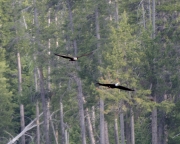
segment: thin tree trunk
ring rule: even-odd
[[[51,65],[50,59],[49,58],[48,71],[48,90],[50,91],[51,87],[50,83],[51,85],[50,81],[51,77],[50,78],[51,69],[50,65]],[[48,39],[48,53],[49,57],[51,53],[50,49],[51,47],[50,39]],[[48,21],[48,25],[49,27],[51,22],[50,19],[50,9],[49,12]]]
[[[134,113],[132,108],[131,107],[130,114],[130,118],[131,122],[130,120],[131,124],[131,144],[135,144],[135,140],[134,127]]]
[[[92,107],[91,120],[92,122],[93,132],[95,132],[95,107],[93,105]]]
[[[50,117],[49,121],[50,119],[50,121],[53,132],[53,133],[55,140],[56,144],[58,144],[58,139],[57,141],[56,133],[53,122],[52,123],[52,118]]]
[[[20,95],[21,95],[22,89],[22,80],[21,69],[21,65],[20,54],[21,53],[17,52],[17,56],[18,70],[18,90]]]
[[[21,131],[23,131],[25,126],[24,115],[24,105],[20,104],[20,110],[21,124]],[[25,136],[24,134],[21,138],[21,144],[25,144]]]
[[[51,86],[50,79],[51,79],[50,75],[51,71],[51,66],[50,68],[51,62],[49,58],[48,71],[48,89],[49,93],[51,90]],[[47,117],[50,117],[50,97],[48,94],[47,103]],[[51,51],[50,50],[51,46],[50,39],[48,39],[48,54],[50,58]],[[51,22],[50,17],[50,8],[49,10],[48,14],[49,12],[48,21],[48,25],[49,27]],[[47,124],[48,132],[49,130],[49,122],[50,124],[49,118]]]
[[[150,19],[152,19],[151,14],[151,0],[149,0],[149,20],[151,24],[152,20]]]
[[[104,132],[104,101],[101,97],[100,99],[100,144],[104,144],[105,142],[105,140],[104,135],[105,137]]]
[[[118,128],[117,119],[115,117],[114,122],[114,126],[115,140],[115,144],[119,144],[119,135]]]
[[[158,143],[157,136],[157,108],[155,107],[152,112],[152,144],[158,144],[157,141]],[[153,8],[152,14],[153,16],[153,22],[152,20],[153,26],[153,33],[152,38],[155,39],[156,33],[156,29],[155,25],[156,21],[155,23],[156,18],[155,20],[156,13],[155,8],[156,4],[155,6],[155,0],[152,0],[153,5],[152,9]],[[155,94],[154,99],[156,102],[156,96]]]
[[[157,141],[157,108],[154,108],[152,112],[152,144],[158,144]]]
[[[55,134],[58,144],[59,142],[59,136],[58,127],[56,123],[55,128]]]
[[[143,18],[143,24],[144,28],[146,28],[145,17],[144,5],[143,1],[141,5],[142,6],[142,10]]]
[[[69,138],[67,128],[65,131],[65,144],[69,144]]]
[[[118,6],[118,1],[116,0],[115,1],[115,20],[118,25],[119,19]]]
[[[86,118],[87,120],[89,133],[91,144],[95,144],[95,141],[93,131],[91,122],[88,110],[88,107],[86,110]]]
[[[39,118],[39,104],[37,100],[36,105],[36,119],[37,117],[36,122],[37,127],[36,132],[37,138],[36,143],[39,144],[40,144],[40,127],[39,123],[40,125]]]
[[[128,116],[126,113],[125,118],[127,120],[124,121],[125,125],[125,134],[126,142],[124,143],[128,144],[131,144],[131,129],[130,124],[128,120]]]
[[[152,20],[153,26],[153,35],[152,35],[154,40],[154,37],[155,39],[156,33],[155,20],[156,13],[155,8],[156,4],[155,6],[155,0],[152,0],[153,4],[153,8],[152,6],[153,10],[152,12],[153,16],[153,22]]]
[[[74,33],[74,30],[73,19],[71,7],[71,0],[67,0],[68,8],[69,12],[70,26],[72,33]],[[77,56],[77,44],[76,39],[73,39],[74,55]]]
[[[79,111],[80,121],[81,132],[82,144],[86,144],[86,137],[85,128],[84,113],[83,98],[82,90],[82,86],[80,78],[79,78],[75,76],[74,78],[77,84],[78,88],[78,92],[77,96],[78,102]]]
[[[21,67],[21,63],[20,54],[21,53],[17,52],[17,56],[18,70],[18,90],[20,97],[22,94],[22,78]],[[21,122],[20,120],[21,126],[21,131],[23,131],[25,127],[24,112],[24,107],[21,103],[20,106],[20,112]],[[22,135],[21,139],[21,143],[24,144],[25,144],[25,135]]]
[[[104,129],[105,127],[105,144],[109,144],[109,139],[108,128],[108,124],[106,120],[104,123],[105,124]]]
[[[120,101],[120,128],[121,140],[121,144],[125,144],[125,140],[124,131],[124,114],[122,109],[123,103],[123,101]]]
[[[48,122],[48,118],[49,120],[47,113],[47,102],[45,98],[44,83],[43,75],[42,68],[39,68],[40,76],[40,89],[41,93],[42,105],[43,110],[44,122],[44,130],[46,142],[46,144],[50,144],[49,135]]]
[[[65,132],[64,127],[63,114],[63,105],[61,101],[60,102],[60,122],[61,136],[61,143],[64,144],[65,144]]]
[[[45,142],[46,144],[50,144],[49,134],[49,130],[47,126],[48,124],[48,119],[49,119],[47,115],[47,102],[45,96],[44,83],[43,74],[43,70],[41,66],[39,69],[40,88],[40,91],[41,95],[42,105],[44,120],[44,128],[45,138]],[[40,46],[39,33],[39,29],[38,16],[36,4],[36,0],[33,0],[34,10],[34,19],[36,30],[36,38],[38,45],[39,48]]]
[[[27,29],[27,25],[24,15],[23,16],[23,20],[26,31]],[[23,15],[23,12],[22,13]]]
[[[37,66],[34,70],[34,80],[35,88],[35,92],[38,92],[38,84],[37,71],[38,71]]]
[[[101,48],[100,47],[100,29],[99,22],[99,18],[98,5],[95,10],[95,18],[96,32],[96,37],[98,41],[97,42],[97,49]],[[98,58],[99,56],[98,61],[99,59],[99,64],[101,64],[102,63],[100,51],[99,50]]]

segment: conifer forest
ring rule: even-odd
[[[0,119],[0,144],[180,144],[180,0],[0,0]]]

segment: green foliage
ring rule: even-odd
[[[0,136],[5,136],[6,131],[10,132],[14,132],[10,129],[12,129],[13,123],[12,119],[13,109],[15,106],[14,102],[13,104],[12,101],[12,92],[9,91],[8,88],[7,78],[4,75],[8,68],[7,64],[6,66],[5,56],[4,58],[5,52],[5,50],[1,48],[0,49],[0,83],[1,87],[0,88],[1,92],[0,97],[0,109],[1,113],[0,118],[1,122],[0,125],[1,133],[0,131]]]

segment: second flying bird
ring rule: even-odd
[[[76,61],[80,58],[84,56],[87,56],[93,53],[94,52],[89,52],[91,53],[88,53],[81,55],[77,57],[73,57],[64,55],[56,54],[54,52],[54,55],[67,59],[69,59],[69,61]]]

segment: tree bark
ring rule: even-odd
[[[53,133],[55,140],[56,144],[58,144],[58,140],[56,136],[56,132],[54,126],[54,124],[53,124],[51,116],[50,116],[49,120],[50,120],[51,125],[53,132]]]
[[[157,135],[157,108],[155,107],[152,112],[152,144],[158,144]],[[155,0],[152,0],[153,6],[152,7],[153,11],[152,9],[153,21],[152,20],[153,25],[153,31],[152,38],[155,39],[156,33],[156,26],[155,28],[156,24],[155,26],[156,21],[155,23],[156,18],[155,20],[156,13],[154,12],[156,12],[155,9],[156,4],[155,6]],[[156,102],[156,96],[155,94],[154,99]]]
[[[143,19],[143,27],[146,28],[146,23],[144,22],[146,22],[145,18],[144,5],[143,0],[141,6],[142,7],[142,11]]]
[[[67,130],[65,130],[65,144],[67,144],[68,139],[67,141],[68,138],[67,137]]]
[[[154,108],[152,112],[152,144],[158,144],[157,141],[157,108]]]
[[[135,144],[135,140],[134,127],[134,113],[132,107],[130,110],[130,115],[131,113],[130,118],[131,122],[130,120],[131,123],[131,144]]]
[[[119,144],[119,134],[118,129],[117,118],[115,118],[114,121],[114,126],[115,140],[115,144]]]
[[[152,22],[151,11],[151,0],[149,0],[149,18],[150,24]]]
[[[79,111],[80,121],[81,132],[82,144],[86,144],[86,137],[85,128],[84,113],[83,98],[82,90],[82,86],[80,78],[79,78],[75,76],[74,78],[77,84],[78,88],[78,92],[77,96],[78,102]]]
[[[105,137],[104,132],[104,101],[101,97],[100,99],[100,144],[104,144],[105,142],[105,140],[104,135]]]
[[[92,108],[91,119],[92,123],[93,131],[95,134],[95,107],[93,105]]]
[[[131,131],[130,133],[131,129],[130,124],[128,120],[128,116],[126,113],[125,118],[126,118],[125,123],[125,134],[126,140],[126,144],[131,144]]]
[[[123,103],[123,101],[120,101],[119,105],[120,103],[120,128],[121,140],[121,144],[125,144],[125,140],[124,131],[124,114],[122,109]]]
[[[61,143],[64,144],[65,144],[65,133],[64,126],[63,115],[64,117],[63,110],[63,105],[61,101],[60,102],[60,122],[61,136]]]
[[[50,79],[51,79],[50,75],[51,71],[51,66],[50,68],[51,62],[49,58],[48,71],[48,89],[50,92],[51,86]],[[49,57],[51,53],[50,49],[51,47],[50,39],[48,39],[48,53]],[[48,25],[49,27],[51,22],[50,19],[50,9],[49,12],[48,21]]]
[[[17,52],[17,56],[18,70],[18,90],[20,97],[22,94],[22,78],[21,67],[21,63],[20,54],[21,53]],[[21,122],[20,120],[21,126],[21,131],[23,131],[25,127],[24,112],[24,105],[20,104],[20,112]],[[21,139],[21,143],[24,144],[25,144],[25,135],[22,135]]]
[[[86,108],[86,116],[88,127],[90,140],[91,142],[91,144],[95,144],[95,141],[93,131],[91,122],[89,114],[88,108]]]
[[[36,105],[36,123],[37,127],[36,132],[37,137],[36,142],[38,144],[40,144],[40,127],[39,123],[40,125],[39,118],[39,104],[37,100]]]
[[[44,119],[44,130],[46,142],[46,144],[50,144],[49,135],[48,120],[49,119],[47,113],[47,102],[45,97],[44,84],[43,73],[42,68],[39,68],[40,76],[40,89],[42,102],[42,106]]]
[[[104,129],[105,127],[105,144],[109,144],[109,139],[108,128],[108,124],[106,120],[104,123],[105,124]]]
[[[100,29],[99,22],[99,18],[98,5],[95,10],[95,19],[96,31],[97,45],[97,49],[101,48],[100,47]],[[100,51],[99,50],[98,58],[99,56],[98,60],[100,61],[98,61],[100,65],[102,63]]]
[[[67,3],[69,12],[70,26],[72,33],[74,33],[74,30],[73,19],[71,7],[71,0],[67,0]],[[74,55],[77,56],[77,44],[76,39],[73,39]]]
[[[90,140],[91,142],[91,144],[95,144],[95,141],[93,131],[91,122],[89,114],[88,108],[86,108],[86,116],[87,122],[88,126],[87,124],[88,127]]]
[[[153,8],[152,12],[153,18],[152,24],[153,22],[153,36],[152,34],[153,38],[154,39],[156,35],[156,33],[155,21],[156,19],[155,20],[156,13],[155,8],[156,4],[155,6],[155,0],[152,0],[153,4],[152,10]]]
[[[25,126],[24,115],[24,105],[20,104],[20,110],[21,124],[21,131],[23,131]],[[25,135],[22,135],[21,139],[21,143],[24,144],[25,144]]]
[[[21,95],[22,89],[22,80],[21,69],[21,65],[20,54],[21,53],[17,52],[17,56],[18,70],[18,90],[20,95]]]

